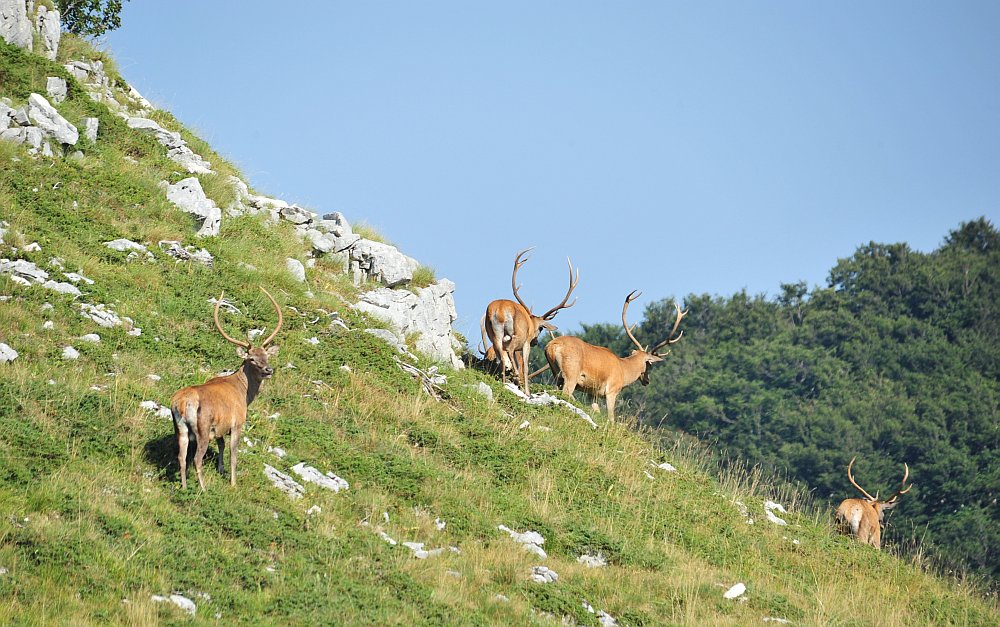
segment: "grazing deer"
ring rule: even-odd
[[[527,249],[516,254],[511,283],[516,302],[508,300],[493,300],[487,307],[485,318],[481,324],[491,343],[495,358],[499,361],[505,377],[506,370],[515,369],[525,395],[529,393],[527,370],[530,347],[537,343],[537,339],[542,330],[555,331],[556,327],[550,322],[559,311],[573,306],[577,300],[567,305],[568,300],[580,280],[578,269],[575,278],[571,261],[567,258],[569,269],[569,287],[563,301],[540,316],[534,315],[518,294],[519,287],[516,282],[517,271],[528,259],[523,257],[532,249]]]
[[[593,407],[597,410],[596,397],[606,396],[609,422],[615,420],[615,402],[620,391],[638,379],[643,385],[648,385],[649,366],[664,359],[657,352],[665,346],[678,342],[683,335],[683,331],[674,338],[682,318],[688,313],[675,304],[677,314],[673,327],[665,340],[650,349],[644,348],[635,338],[626,320],[626,314],[630,303],[640,295],[635,290],[626,297],[622,312],[622,321],[626,332],[637,348],[627,357],[621,358],[605,347],[594,346],[574,336],[564,336],[550,340],[545,349],[546,358],[554,377],[562,379],[562,391],[569,398],[577,387],[589,392],[595,399]]]
[[[895,507],[899,496],[908,492],[913,486],[905,486],[909,472],[907,464],[904,463],[904,474],[899,490],[890,498],[886,500],[879,500],[877,492],[874,498],[857,484],[852,475],[851,470],[856,458],[852,458],[847,470],[849,480],[866,498],[852,498],[846,499],[841,503],[836,511],[835,518],[841,525],[849,526],[852,534],[861,542],[869,544],[880,550],[881,538],[881,524],[884,518],[885,511]]]
[[[243,361],[242,367],[230,375],[215,377],[203,384],[184,388],[175,393],[170,401],[179,451],[178,456],[181,476],[182,488],[186,488],[186,462],[189,434],[193,433],[197,443],[194,462],[199,484],[204,492],[205,486],[202,471],[202,462],[211,440],[216,439],[218,449],[217,470],[223,475],[224,436],[230,433],[230,484],[236,486],[237,449],[249,405],[258,394],[262,381],[274,373],[267,360],[278,354],[279,346],[267,346],[275,338],[283,323],[282,311],[271,294],[261,287],[277,312],[278,322],[273,332],[257,347],[252,347],[250,341],[239,341],[229,336],[223,329],[219,320],[219,309],[223,301],[224,291],[215,304],[214,315],[215,325],[225,339],[238,346],[237,354]]]

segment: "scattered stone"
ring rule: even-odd
[[[304,494],[304,487],[298,483],[290,476],[281,472],[266,463],[264,466],[264,474],[272,483],[275,487],[288,495],[291,499],[301,499]]]
[[[280,459],[285,458],[287,454],[285,450],[279,447],[269,447],[268,452],[274,455]]]
[[[50,330],[54,329],[54,322],[50,320],[49,320],[44,323],[43,322],[42,328],[46,330]]]
[[[75,145],[79,138],[78,130],[64,118],[58,112],[45,98],[36,93],[32,93],[28,100],[28,114],[30,119],[47,134],[53,137],[62,144]]]
[[[156,603],[169,602],[175,605],[192,616],[196,616],[196,604],[191,600],[179,594],[172,594],[167,597],[156,595],[151,595],[151,601]]]
[[[95,333],[86,334],[78,338],[82,341],[94,343],[100,343],[101,339],[99,335]]]
[[[305,481],[315,483],[336,493],[342,490],[346,490],[350,487],[347,481],[328,471],[325,475],[316,469],[302,462],[292,467],[293,472],[297,474]]]
[[[565,407],[585,420],[592,428],[597,429],[598,425],[592,420],[588,414],[565,400],[555,397],[545,392],[533,394],[529,396],[525,394],[517,385],[511,382],[504,383],[506,389],[520,398],[526,403],[530,405],[557,405]]]
[[[13,361],[19,356],[18,352],[11,347],[5,343],[0,343],[0,363],[8,363]]]
[[[71,346],[67,346],[63,348],[62,355],[63,359],[70,360],[76,360],[80,358],[80,353],[76,349]]]
[[[495,600],[506,603],[510,601],[509,597],[506,596],[502,594],[496,594],[494,597]]]
[[[474,390],[492,402],[494,399],[493,389],[486,383],[481,381],[476,385],[472,386]]]
[[[598,568],[607,566],[607,561],[605,557],[602,553],[599,552],[593,555],[586,553],[578,557],[577,562],[589,568]]]
[[[763,617],[762,620],[764,622],[774,622],[780,624],[792,624],[788,619],[772,617]]]
[[[773,513],[775,510],[787,515],[787,512],[783,506],[773,501],[767,500],[764,505],[765,514],[768,520],[777,525],[784,526],[788,524],[787,522]]]
[[[24,260],[16,260],[0,259],[0,274],[11,274],[12,279],[16,282],[23,285],[42,284],[48,279],[48,273],[38,267],[35,263]]]
[[[157,382],[161,380],[160,376],[156,374],[149,374],[146,378],[154,382]]]
[[[534,582],[542,584],[555,583],[558,579],[558,574],[554,571],[544,566],[536,566],[532,568],[530,579]]]
[[[164,418],[170,418],[173,416],[170,408],[159,404],[156,401],[148,400],[140,402],[139,406],[143,409],[155,413],[157,417]]]
[[[306,282],[306,277],[305,268],[301,261],[293,258],[286,258],[286,268],[295,280],[299,282]]]
[[[605,627],[616,627],[619,625],[618,621],[606,612],[604,611],[599,611],[596,616],[600,624]]]
[[[746,586],[742,582],[734,585],[730,588],[723,594],[724,598],[729,599],[735,599],[743,595],[746,591]]]
[[[455,570],[449,569],[450,570],[446,570],[446,574],[449,576],[456,578],[462,578],[463,576],[461,572]]]
[[[157,242],[160,250],[179,261],[194,261],[209,267],[213,267],[214,258],[205,248],[197,249],[193,246],[183,247],[178,241],[166,240]]]
[[[71,273],[64,273],[64,277],[70,281],[74,283],[78,283],[82,282],[88,285],[93,285],[95,281],[81,274],[77,273],[69,272]]]
[[[38,242],[33,242],[23,247],[23,252],[40,252],[42,249]]]
[[[70,295],[75,297],[83,295],[80,290],[70,283],[62,282],[58,282],[51,280],[47,280],[42,285],[44,288],[52,290],[62,294]]]
[[[420,559],[426,559],[429,557],[434,557],[441,554],[446,550],[443,548],[430,549],[428,550],[424,549],[424,543],[410,542],[403,542],[402,544],[408,548],[413,552],[415,558]]]
[[[120,252],[127,252],[141,253],[141,255],[145,255],[148,260],[154,258],[145,245],[123,238],[105,242],[105,246],[110,249]],[[133,258],[130,254],[129,259]]]
[[[656,464],[651,461],[650,463],[659,468],[668,472],[675,472],[677,471],[676,467],[675,467],[668,462],[664,462],[660,464]]]
[[[519,430],[523,430],[529,428],[530,426],[530,422],[526,420],[525,419],[518,427]]]
[[[106,305],[102,304],[96,305],[91,305],[87,303],[81,303],[81,315],[90,319],[97,323],[100,327],[110,328],[123,325],[123,321],[117,314]]]
[[[315,515],[320,514],[322,510],[321,509],[318,505],[313,505],[313,506],[309,508],[306,512],[306,516],[311,516]]]
[[[349,365],[345,364],[339,367],[339,369],[345,372],[349,373],[352,371]]]
[[[436,518],[434,522],[435,526],[437,530],[441,531],[445,529],[447,523],[439,518]]]
[[[538,533],[534,531],[528,531],[523,533],[515,531],[503,525],[499,525],[498,530],[508,533],[513,540],[522,546],[525,550],[544,558],[548,557],[542,546],[546,540]]]
[[[397,350],[399,352],[404,354],[408,352],[404,339],[394,331],[386,329],[378,329],[370,328],[363,331],[381,339]]]
[[[99,129],[99,119],[95,117],[87,117],[83,118],[84,128],[83,133],[86,138],[92,142],[96,142]]]
[[[63,102],[67,96],[67,84],[65,79],[57,77],[47,77],[46,89],[47,93],[54,103],[59,104]]]
[[[316,337],[315,336],[310,338],[304,339],[304,342],[312,345],[316,345],[320,344],[320,340]]]

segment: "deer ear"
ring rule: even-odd
[[[237,354],[240,359],[247,359],[248,355],[248,352],[241,346],[240,346],[236,348]]]
[[[279,346],[274,345],[276,346],[271,346],[266,349],[265,351],[268,357],[275,357],[279,352]]]

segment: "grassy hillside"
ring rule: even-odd
[[[285,271],[285,257],[304,257],[305,250],[287,224],[268,227],[255,217],[225,218],[220,237],[195,240],[193,220],[167,203],[157,183],[185,177],[152,139],[137,133],[74,84],[60,110],[72,123],[87,115],[101,118],[101,134],[79,160],[31,158],[21,146],[0,142],[0,219],[9,222],[0,257],[32,261],[61,280],[50,259],[94,280],[77,299],[0,275],[0,339],[21,354],[0,372],[0,624],[147,624],[193,622],[312,624],[542,624],[564,620],[597,625],[584,603],[624,624],[750,624],[774,617],[800,624],[997,624],[1000,611],[961,583],[936,577],[886,552],[879,553],[834,533],[826,511],[813,511],[794,494],[770,492],[753,472],[714,477],[696,446],[665,448],[619,424],[591,427],[567,410],[525,406],[493,380],[475,371],[449,372],[444,401],[435,401],[395,365],[393,350],[365,332],[331,327],[326,312],[339,312],[351,329],[365,328],[347,305],[355,290],[330,262],[309,271],[307,284],[296,283]],[[223,290],[247,315],[224,317],[231,331],[273,324],[273,311],[256,286],[267,285],[285,309],[276,374],[250,409],[235,489],[213,471],[213,451],[206,460],[207,491],[180,491],[172,424],[139,406],[145,400],[167,403],[172,392],[239,364],[233,349],[213,329],[209,299]],[[0,44],[0,94],[19,104],[63,68]],[[345,478],[351,487],[337,494],[306,483],[304,498],[295,501],[273,487],[264,475],[265,463],[287,473],[299,461]],[[143,330],[137,338],[120,328],[102,329],[80,314],[79,302],[108,304]],[[216,257],[213,268],[172,260],[155,247],[164,238],[205,247]],[[132,261],[102,244],[120,237],[151,243],[155,261]],[[544,559],[517,546],[499,525],[544,536]],[[762,510],[767,497],[787,506],[788,527],[770,523]],[[198,604],[193,620],[179,608],[151,597],[181,594]],[[531,568],[541,564],[558,573],[558,582],[532,583]],[[403,541],[447,550],[418,560]],[[577,561],[583,553],[604,555],[609,565],[590,569]],[[748,590],[739,600],[723,599],[723,592],[740,581]],[[226,193],[213,175],[201,175],[206,190]],[[473,388],[485,381],[497,399],[490,402]],[[223,161],[192,139],[191,144],[216,165]],[[80,350],[79,360],[63,359],[65,345]],[[79,341],[88,333],[100,333],[100,344]],[[673,473],[654,466],[666,460],[678,468]]]

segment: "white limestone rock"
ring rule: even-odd
[[[9,363],[15,360],[19,355],[19,353],[7,344],[0,342],[0,363]]]
[[[205,248],[195,249],[193,246],[183,247],[179,241],[169,240],[163,240],[158,242],[159,248],[166,254],[180,261],[192,261],[203,264],[208,267],[212,267],[214,262],[214,258]]]
[[[595,554],[586,553],[578,557],[577,562],[589,568],[599,568],[607,566],[607,561],[605,557],[602,553],[599,552]]]
[[[330,490],[336,493],[342,490],[346,490],[350,487],[347,481],[337,476],[331,472],[327,472],[325,475],[315,468],[307,465],[303,462],[292,467],[292,471],[299,475],[304,481],[314,483],[322,487]]]
[[[28,115],[33,122],[47,134],[53,137],[62,144],[75,145],[79,138],[78,130],[64,118],[58,112],[45,98],[36,93],[32,93],[28,100]]]
[[[203,222],[197,233],[198,236],[217,236],[221,225],[221,211],[212,200],[206,196],[200,182],[197,177],[189,177],[172,185],[166,184],[166,194],[168,200],[183,211],[195,216]]]
[[[167,157],[181,165],[191,174],[204,174],[213,173],[210,163],[192,151],[181,137],[180,133],[166,130],[153,120],[137,116],[127,117],[127,125],[131,128],[152,134],[160,144],[167,148]]]
[[[299,282],[306,282],[306,275],[305,268],[301,261],[293,258],[286,258],[286,268],[295,280]]]
[[[515,531],[503,525],[499,525],[498,530],[505,532],[517,543],[521,545],[526,551],[533,553],[543,558],[548,557],[542,546],[545,542],[545,538],[535,531],[519,532]]]
[[[722,596],[726,599],[735,599],[743,595],[746,591],[746,587],[744,583],[741,582],[734,585],[726,591]]]
[[[51,60],[55,60],[57,56],[61,35],[60,15],[57,10],[49,10],[45,5],[39,5],[37,9],[36,20],[37,29],[41,42],[44,56]]]
[[[99,119],[95,117],[87,117],[83,119],[84,125],[83,135],[92,142],[96,142],[99,129]]]
[[[558,579],[558,574],[554,571],[544,566],[534,566],[532,570],[530,577],[533,582],[542,584],[555,583]]]
[[[353,308],[366,313],[389,324],[404,337],[419,333],[416,343],[417,350],[433,360],[450,365],[457,369],[465,367],[455,352],[458,343],[454,336],[452,326],[457,317],[454,301],[454,283],[445,279],[424,288],[418,288],[414,291],[381,288],[362,294]]]
[[[266,463],[264,466],[264,474],[272,483],[275,487],[285,493],[291,498],[296,500],[302,498],[304,494],[304,487],[287,474],[281,472]]]
[[[33,30],[31,22],[28,16],[26,2],[22,0],[0,0],[0,36],[9,43],[26,50],[32,50],[33,42]]]
[[[394,287],[412,281],[413,272],[421,266],[416,260],[403,254],[393,246],[379,242],[364,239],[360,239],[349,249],[349,256],[352,275],[355,284],[359,284],[365,279],[381,283],[388,287]]]
[[[47,93],[54,103],[59,104],[63,102],[66,99],[68,91],[67,83],[65,79],[58,77],[47,77],[46,90]]]
[[[71,346],[67,346],[63,348],[62,355],[64,360],[76,360],[80,358],[80,353],[76,349]]]
[[[184,611],[191,616],[195,616],[197,609],[196,604],[191,600],[179,594],[172,594],[167,597],[159,595],[152,595],[150,600],[155,603],[164,603],[168,602],[173,604]]]

